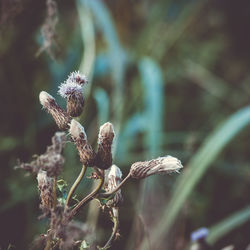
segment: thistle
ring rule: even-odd
[[[70,124],[70,128],[69,131],[74,142],[78,150],[81,162],[85,165],[87,166],[91,166],[93,164],[96,155],[91,146],[92,145],[89,145],[87,140],[87,136],[84,129],[81,125],[80,123],[73,119],[72,120]]]
[[[177,158],[171,156],[168,156],[164,157],[159,157],[159,158],[148,161],[142,162],[137,162],[133,164],[132,165],[130,169],[130,174],[132,178],[141,179],[147,177],[151,175],[164,173],[169,174],[174,172],[178,172],[183,167],[181,163]]]
[[[45,212],[50,211],[53,206],[53,178],[47,176],[47,172],[42,170],[40,170],[37,175],[38,186],[39,192],[40,190],[41,205],[41,209]]]
[[[101,169],[108,169],[112,164],[112,147],[113,139],[115,135],[113,125],[109,122],[107,122],[100,127],[98,138],[98,149],[96,161],[96,166]]]
[[[111,192],[117,188],[121,182],[122,178],[122,173],[120,169],[120,168],[115,165],[112,165],[110,169],[105,171],[107,172],[105,178],[104,188],[106,192]],[[112,199],[107,202],[107,206],[112,207],[117,207],[121,204],[123,200],[121,192],[121,189],[119,189],[116,193],[113,199]]]
[[[68,127],[68,123],[70,122],[71,118],[56,102],[54,98],[51,95],[44,91],[42,91],[41,93],[40,91],[39,98],[40,102],[45,109],[51,114],[60,130],[66,130]]]
[[[87,78],[79,72],[75,72],[71,73],[66,81],[60,85],[58,93],[62,96],[62,97],[67,99],[67,112],[70,116],[75,117],[76,117],[80,116],[83,110],[84,104],[84,98],[82,92],[82,87],[86,82],[87,84]]]

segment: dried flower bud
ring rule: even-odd
[[[38,186],[39,192],[40,190],[41,206],[42,210],[45,212],[49,211],[53,206],[53,178],[47,176],[47,172],[42,170],[40,170],[37,175]]]
[[[104,169],[108,169],[112,164],[112,144],[114,136],[115,135],[113,125],[109,122],[107,122],[100,127],[98,138],[98,149],[96,161],[96,166],[99,168]]]
[[[159,158],[148,161],[142,162],[137,162],[131,165],[130,173],[132,178],[141,179],[149,176],[155,174],[164,173],[168,174],[173,172],[177,172],[183,167],[181,163],[177,158],[171,156],[168,156],[164,157],[159,157]]]
[[[86,76],[82,74],[79,71],[75,71],[73,72],[69,75],[67,81],[65,82],[72,82],[76,83],[80,85],[84,85],[84,84],[88,83],[88,80]]]
[[[87,166],[91,166],[94,162],[95,158],[95,153],[92,148],[90,144],[89,146],[87,139],[87,136],[84,129],[81,125],[80,123],[73,119],[72,120],[70,124],[70,128],[69,131],[76,146],[79,152],[81,162],[85,165]]]
[[[83,110],[84,104],[84,98],[82,92],[82,88],[78,83],[71,81],[67,80],[66,82],[60,85],[58,93],[62,96],[62,97],[67,99],[67,112],[70,116],[75,117],[76,117],[80,116]]]
[[[106,171],[106,175],[104,187],[106,192],[112,192],[120,183],[122,179],[122,173],[120,169],[120,168],[115,165],[112,165],[110,169]],[[123,200],[121,192],[121,189],[119,189],[116,193],[113,199],[108,201],[107,204],[107,206],[112,207],[117,207]]]
[[[47,111],[51,114],[59,128],[59,129],[64,130],[66,130],[68,127],[68,123],[69,123],[71,119],[69,115],[58,105],[53,97],[46,92],[45,91],[41,91],[39,95],[40,102]]]

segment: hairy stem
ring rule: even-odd
[[[131,176],[130,172],[121,182],[116,188],[109,192],[104,193],[100,194],[100,197],[107,197],[113,194],[119,190]]]
[[[95,197],[98,193],[102,187],[102,186],[104,182],[104,173],[102,170],[102,175],[99,183],[97,187],[88,195],[83,199],[73,208],[71,212],[71,216],[74,216],[81,207],[85,205]]]
[[[71,198],[74,192],[78,186],[80,182],[84,176],[87,168],[85,165],[83,165],[81,171],[78,176],[71,188],[68,194],[66,201],[66,206],[68,206]]]

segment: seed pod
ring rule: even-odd
[[[38,188],[40,192],[41,203],[41,207],[43,211],[49,211],[53,206],[53,178],[47,176],[47,172],[42,170],[40,170],[37,175],[38,187]]]
[[[89,146],[87,139],[87,136],[84,129],[81,125],[80,123],[73,119],[72,120],[70,124],[70,128],[69,131],[74,142],[79,152],[81,162],[85,165],[88,166],[90,166],[94,164],[95,156],[96,156],[95,153],[92,148],[90,144]]]
[[[171,156],[168,156],[164,157],[159,157],[159,158],[148,161],[142,162],[137,162],[131,165],[130,173],[132,178],[140,179],[156,174],[164,173],[168,174],[173,172],[177,172],[183,167],[181,163],[177,158]]]
[[[106,192],[112,192],[120,183],[122,179],[122,173],[120,169],[120,168],[115,165],[112,165],[110,169],[105,171],[105,179],[104,188]],[[114,198],[112,199],[107,202],[107,206],[112,207],[117,207],[122,203],[123,199],[121,192],[121,189],[119,189],[115,194]]]
[[[98,149],[96,161],[96,166],[101,169],[108,169],[112,164],[112,147],[113,139],[115,135],[114,130],[112,123],[108,122],[107,122],[100,127],[98,138]]]
[[[46,92],[45,91],[41,91],[39,95],[40,102],[45,109],[51,114],[55,121],[60,130],[66,130],[71,119],[71,117],[58,105],[53,97]]]

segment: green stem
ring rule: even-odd
[[[107,249],[111,247],[113,242],[116,238],[117,232],[118,234],[119,224],[119,212],[118,208],[114,208],[112,209],[116,209],[116,215],[113,216],[112,220],[114,224],[113,228],[112,233],[109,239],[106,243],[104,247],[100,249]]]
[[[97,187],[88,195],[83,199],[73,208],[71,212],[71,216],[73,216],[77,213],[78,209],[85,205],[94,198],[102,187],[102,186],[104,182],[104,175],[103,172],[99,183]]]
[[[130,172],[122,181],[116,188],[109,192],[104,193],[100,194],[100,197],[108,197],[118,191],[124,184],[131,176]]]
[[[66,201],[66,206],[68,206],[71,198],[74,192],[78,186],[80,182],[84,176],[87,168],[85,165],[83,165],[80,173],[72,186],[68,194]]]

